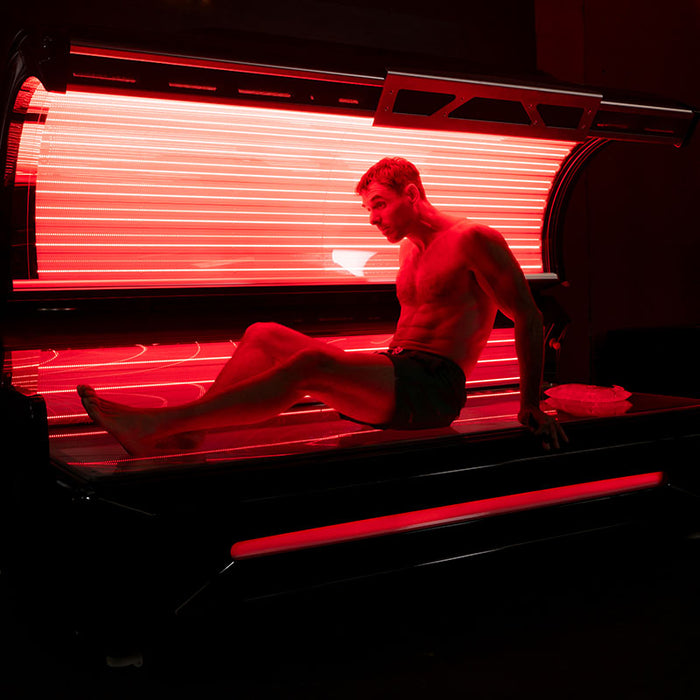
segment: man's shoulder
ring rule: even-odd
[[[502,246],[505,242],[503,236],[496,230],[485,224],[465,219],[457,224],[453,230],[453,235],[457,237],[466,250],[470,250],[475,247],[480,248],[495,246]]]

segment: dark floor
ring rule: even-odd
[[[10,700],[23,697],[132,699],[159,696],[173,698],[366,698],[492,698],[681,699],[700,698],[700,540],[689,539],[672,546],[637,546],[637,551],[597,554],[595,547],[585,552],[556,551],[505,557],[483,568],[473,565],[430,573],[426,579],[322,595],[316,594],[263,605],[247,606],[236,620],[221,620],[217,630],[197,628],[166,639],[145,655],[144,666],[115,669],[77,655],[72,645],[42,642],[40,630],[27,631],[7,592],[7,576],[3,576],[1,697]]]

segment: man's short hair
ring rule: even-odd
[[[419,172],[415,165],[401,157],[387,157],[382,159],[369,168],[359,181],[355,189],[355,194],[362,195],[373,182],[389,187],[401,195],[404,191],[409,184],[415,184],[422,199],[426,199],[425,193]]]

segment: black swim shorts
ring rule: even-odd
[[[394,365],[395,379],[395,395],[396,407],[394,415],[388,423],[372,426],[383,429],[416,430],[449,426],[459,415],[466,401],[466,380],[463,370],[450,359],[432,353],[395,347],[381,353],[387,355]]]

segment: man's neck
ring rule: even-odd
[[[438,237],[457,222],[457,217],[450,216],[442,213],[431,204],[426,201],[420,204],[414,224],[406,236],[418,249],[422,252]]]

